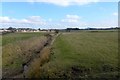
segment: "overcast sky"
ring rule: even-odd
[[[55,28],[64,29],[62,28],[72,27],[85,28],[89,27],[98,28],[115,27],[118,26],[118,2],[116,2],[120,0],[106,0],[106,2],[103,2],[103,0],[26,0],[22,1],[8,0],[3,0],[2,4],[1,2],[0,5],[1,5],[0,8],[1,9],[3,10],[0,10],[2,14],[0,16],[0,28],[7,28],[11,26],[12,27],[21,27],[38,28],[45,29]]]

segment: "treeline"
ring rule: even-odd
[[[81,30],[111,30],[116,29],[120,29],[119,27],[114,27],[116,28],[87,28],[83,29],[75,28],[66,28],[65,31],[70,32],[70,31]]]
[[[116,27],[112,28],[114,27],[108,28],[86,28],[82,29],[78,28],[73,28],[59,29],[43,29],[37,28],[39,29],[26,28],[16,28],[10,27],[6,29],[1,29],[0,30],[2,30],[2,34],[10,33],[15,32],[23,32],[24,31],[28,32],[31,31],[29,32],[33,31],[31,32],[40,31],[45,31],[50,32],[55,31],[57,33],[60,31],[64,31],[68,32],[72,31],[85,30],[116,30],[120,28],[118,27]]]
[[[66,30],[110,30],[115,29],[119,29],[119,27],[114,27],[116,28],[87,28],[83,29],[75,28],[66,28]]]

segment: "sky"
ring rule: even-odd
[[[47,29],[62,29],[70,27],[73,28],[77,27],[78,28],[89,28],[87,27],[96,28],[104,28],[117,27],[118,25],[118,0],[109,0],[105,2],[101,0],[102,1],[96,0],[57,0],[33,0],[15,1],[3,0],[0,4],[1,5],[0,8],[0,28],[16,27],[17,28],[33,28],[38,29],[36,28]]]

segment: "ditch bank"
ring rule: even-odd
[[[21,69],[17,71],[14,72],[16,73],[12,73],[11,71],[11,74],[8,70],[8,73],[6,70],[6,74],[5,74],[1,77],[6,78],[29,78],[35,76],[39,76],[39,74],[41,66],[48,62],[49,60],[52,49],[51,46],[55,40],[56,38],[59,34],[54,35],[56,34],[44,34],[46,35],[43,35],[47,37],[47,41],[44,43],[43,47],[39,49],[40,50],[33,53],[36,55],[31,56],[28,60],[21,64]]]
[[[52,50],[52,46],[55,40],[59,35],[60,34],[54,34],[54,36],[52,36],[52,38],[44,47],[40,52],[41,53],[37,56],[39,57],[34,58],[34,59],[29,66],[29,70],[28,68],[24,73],[24,78],[40,78],[40,77],[42,73],[41,74],[42,70],[42,66],[47,63],[49,62],[52,52],[53,54]]]

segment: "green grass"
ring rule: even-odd
[[[2,38],[3,43],[2,48],[2,66],[3,74],[4,78],[6,75],[6,77],[12,75],[14,75],[21,72],[23,68],[22,69],[22,64],[25,63],[31,59],[35,56],[37,55],[37,54],[47,41],[47,37],[46,37],[41,33],[11,33],[9,34],[4,35],[2,36],[3,40]]]
[[[63,33],[57,38],[53,46],[53,53],[54,53],[51,57],[50,62],[44,65],[43,68],[46,72],[42,73],[45,75],[51,77],[61,77],[59,76],[65,77],[62,75],[66,75],[69,77],[75,77],[75,75],[78,77],[79,77],[83,74],[84,76],[85,74],[90,75],[101,74],[99,73],[103,74],[107,72],[116,72],[118,69],[118,33],[116,32],[105,32],[100,31],[102,32],[79,32]],[[83,72],[79,72],[79,74],[73,74],[75,70],[73,68],[77,69]],[[76,73],[77,73],[77,71],[75,72]],[[113,74],[114,76],[114,73]]]
[[[0,69],[2,65],[2,35],[0,35]]]
[[[2,46],[2,35],[0,35],[0,46]]]
[[[35,32],[37,33],[33,32],[29,32],[31,33],[12,33],[6,34],[2,36],[2,44],[3,46],[9,43],[11,43],[22,40],[29,39],[29,38],[38,36],[43,35],[43,33]]]
[[[65,32],[60,34],[56,39],[52,47],[52,52],[48,50],[46,50],[43,52],[44,54],[43,58],[47,59],[48,61],[43,65],[41,67],[40,63],[40,59],[35,59],[35,62],[33,62],[32,67],[35,68],[30,70],[32,74],[30,77],[35,77],[40,78],[38,77],[49,78],[47,77],[52,78],[66,77],[70,78],[81,77],[87,78],[86,77],[100,78],[98,77],[116,77],[118,69],[118,35],[117,31],[82,31],[80,32]],[[15,73],[21,71],[22,67],[21,64],[24,63],[33,56],[36,54],[33,52],[39,51],[40,47],[43,47],[43,45],[46,40],[42,33],[11,33],[9,34],[3,35],[2,41],[0,42],[1,44],[3,40],[2,50],[3,50],[2,60],[3,64],[3,70],[7,73],[11,72],[12,73],[17,74]],[[48,60],[48,55],[46,54],[50,52],[51,52],[50,59]],[[36,67],[33,66],[35,65]]]

